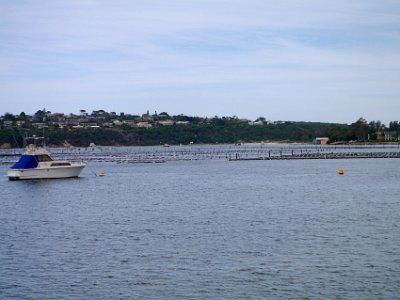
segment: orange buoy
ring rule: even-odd
[[[343,169],[339,169],[338,172],[339,175],[344,175],[344,170]]]

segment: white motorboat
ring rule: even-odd
[[[78,177],[85,166],[85,163],[81,162],[72,162],[64,160],[53,160],[49,153],[44,146],[38,146],[36,143],[37,138],[33,138],[35,139],[35,144],[31,144],[27,146],[23,154],[18,161],[8,170],[7,175],[11,181],[12,180],[47,179],[69,178]]]

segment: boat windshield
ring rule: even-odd
[[[46,162],[53,161],[53,159],[48,155],[42,154],[44,155],[35,155],[35,159],[36,158],[38,162]]]

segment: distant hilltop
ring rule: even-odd
[[[261,116],[255,120],[241,119],[235,116],[231,117],[218,117],[208,118],[179,115],[172,116],[165,112],[150,114],[134,115],[122,113],[108,112],[101,110],[93,111],[89,113],[81,109],[79,114],[53,113],[44,109],[32,115],[28,115],[22,112],[18,115],[7,113],[0,117],[0,147],[22,147],[23,136],[35,134],[46,136],[49,145],[60,146],[73,146],[86,147],[90,144],[115,146],[120,145],[149,145],[172,144],[207,143],[231,143],[273,141],[302,142],[308,143],[322,141],[330,143],[367,142],[399,142],[400,121],[393,121],[387,126],[379,121],[367,122],[363,117],[351,124],[340,124],[316,122],[270,121]]]

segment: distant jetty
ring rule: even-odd
[[[381,158],[400,158],[400,152],[345,152],[327,153],[315,152],[317,153],[291,154],[275,154],[266,156],[248,157],[250,156],[243,157],[237,153],[234,155],[229,155],[228,160],[232,161],[251,160],[294,160],[317,159],[358,159]]]
[[[235,161],[258,160],[286,160],[325,159],[360,159],[383,158],[400,158],[400,145],[321,145],[299,144],[220,144],[218,145],[169,145],[169,148],[162,145],[158,146],[130,147],[82,147],[54,148],[50,150],[52,154],[56,159],[72,160],[83,160],[89,162],[122,163],[161,163],[171,161],[198,160],[222,160]],[[0,150],[0,164],[10,164],[15,162],[20,155],[21,149],[6,149]]]

